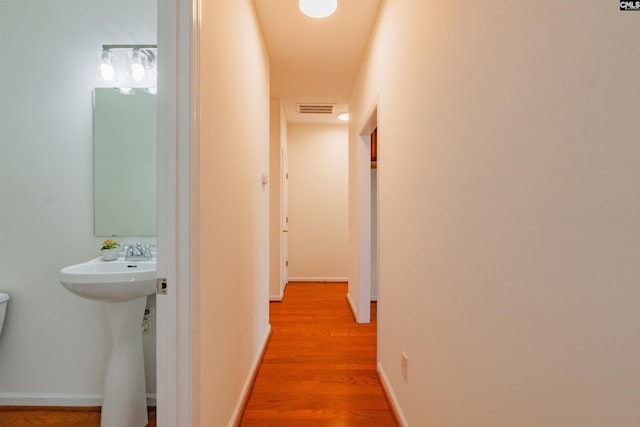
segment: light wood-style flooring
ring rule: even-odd
[[[357,324],[346,301],[347,285],[343,283],[288,283],[283,302],[270,302],[270,322],[272,326],[272,335],[241,423],[241,427],[396,427],[395,421],[376,374],[376,304],[372,304],[372,322],[368,324]]]

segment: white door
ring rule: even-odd
[[[281,226],[282,232],[282,240],[281,244],[282,252],[282,258],[280,294],[283,295],[284,289],[288,281],[288,224],[289,220],[288,215],[288,164],[287,157],[283,149],[282,152],[282,170],[281,183],[282,205],[281,209],[282,215],[282,222]]]
[[[158,0],[158,52],[159,56],[158,119],[158,176],[157,213],[158,219],[157,242],[158,253],[157,266],[158,277],[167,278],[167,295],[157,295],[157,427],[192,426],[191,381],[191,258],[191,197],[191,159],[192,141],[198,142],[198,121],[194,120],[199,82],[192,70],[197,70],[198,50],[191,45],[198,46],[199,31],[196,25],[199,0],[180,1],[176,0]]]

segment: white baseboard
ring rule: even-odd
[[[229,423],[229,427],[238,426],[240,423],[245,405],[248,400],[256,377],[271,334],[271,325],[269,324],[263,339],[261,349],[254,358],[252,365],[243,385],[240,395],[233,412],[231,419]]]
[[[270,301],[277,302],[281,302],[284,298],[284,293],[287,284],[285,284],[282,288],[279,295],[270,295],[269,300]]]
[[[348,282],[348,277],[289,277],[288,280],[290,282]]]
[[[349,293],[348,292],[346,298],[352,313],[354,317],[354,319],[357,323],[358,315],[357,317],[357,312],[355,308],[355,306]]]
[[[102,406],[102,395],[94,394],[38,393],[0,393],[0,405],[5,406],[52,406],[75,407],[81,407]]]
[[[379,377],[383,384],[383,387],[387,396],[391,401],[393,407],[392,408],[397,420],[401,422],[401,427],[409,427],[409,425],[397,400],[397,399],[388,379],[385,372],[380,363],[377,364],[377,369]]]
[[[90,407],[101,406],[103,398],[101,394],[80,394],[58,393],[0,393],[0,406],[41,406],[64,407]],[[156,394],[147,394],[147,401],[148,406],[156,406]]]

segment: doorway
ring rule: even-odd
[[[370,323],[370,304],[373,294],[377,300],[378,256],[378,209],[379,203],[377,190],[379,181],[378,163],[379,159],[378,107],[377,100],[366,116],[358,134],[359,138],[350,149],[350,154],[353,158],[350,162],[350,167],[355,169],[349,173],[357,180],[357,196],[351,203],[351,208],[355,210],[357,217],[358,229],[349,231],[356,236],[351,251],[357,258],[357,273],[350,277],[348,297],[358,323]],[[372,154],[375,154],[375,174],[372,170]],[[375,295],[373,293],[375,281]]]
[[[379,208],[378,199],[378,183],[377,162],[378,130],[376,126],[371,133],[370,138],[371,168],[371,220],[371,274],[370,295],[371,301],[377,301],[378,295],[378,280],[379,276],[378,269],[378,212]]]

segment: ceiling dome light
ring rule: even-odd
[[[331,15],[336,11],[337,7],[337,0],[299,0],[299,7],[302,12],[306,15],[313,18],[323,18],[327,17]]]
[[[343,121],[349,121],[349,113],[342,113],[337,116],[338,120]]]

